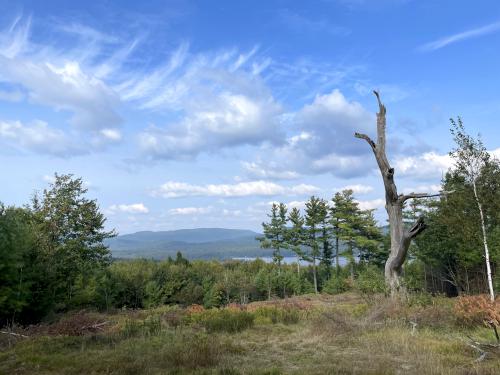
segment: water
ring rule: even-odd
[[[272,263],[274,258],[270,257],[234,257],[233,260],[244,261],[253,261],[257,259],[259,259],[267,263]],[[283,264],[296,264],[297,262],[297,258],[295,257],[285,257],[281,260]],[[344,257],[339,257],[339,264],[342,266],[346,265],[349,261]],[[299,263],[300,265],[307,266],[312,264],[312,262],[304,261],[306,260],[301,260]],[[335,265],[335,259],[333,259],[332,265]],[[319,261],[317,261],[318,265]]]

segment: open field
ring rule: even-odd
[[[458,324],[453,314],[453,300],[441,298],[395,305],[380,297],[367,300],[355,294],[343,294],[335,296],[305,296],[272,302],[257,302],[244,307],[230,306],[223,310],[205,310],[197,305],[186,309],[166,306],[151,310],[119,311],[107,314],[84,311],[60,317],[53,322],[14,331],[30,337],[26,338],[5,334],[1,334],[0,374],[6,374],[283,374],[500,374],[500,356],[493,347],[482,361],[477,361],[480,353],[470,345],[469,336],[481,342],[494,342],[492,331],[482,327],[465,328]]]

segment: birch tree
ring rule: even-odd
[[[480,139],[475,139],[466,133],[460,116],[456,121],[450,118],[451,126],[451,132],[457,147],[449,154],[453,157],[458,172],[472,185],[474,198],[479,212],[482,237],[487,274],[487,281],[491,301],[494,301],[495,295],[493,286],[490,259],[490,254],[488,246],[484,209],[478,191],[477,181],[481,174],[481,170],[488,165],[490,157],[484,145]]]

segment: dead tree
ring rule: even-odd
[[[378,91],[373,91],[378,101],[379,110],[377,114],[377,141],[376,143],[366,134],[355,133],[355,137],[363,139],[370,145],[375,157],[383,179],[386,203],[385,207],[389,217],[390,234],[391,244],[390,253],[385,265],[385,279],[392,296],[395,296],[404,291],[401,281],[403,266],[412,239],[422,232],[426,226],[422,216],[409,228],[405,228],[403,221],[403,210],[404,204],[407,200],[415,198],[424,198],[438,196],[442,194],[412,193],[406,195],[397,193],[397,189],[394,179],[394,168],[391,167],[386,155],[386,136],[385,132],[386,126],[386,107],[382,104]]]

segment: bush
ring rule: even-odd
[[[246,311],[223,309],[211,309],[196,313],[190,315],[189,320],[193,323],[199,324],[209,332],[228,332],[233,333],[242,331],[253,326],[254,322],[254,315]]]
[[[262,321],[268,319],[274,324],[280,323],[287,324],[296,324],[300,320],[301,314],[300,310],[293,306],[278,306],[261,306],[257,308],[254,312],[256,318]]]
[[[348,290],[349,288],[349,284],[345,278],[340,276],[332,276],[323,286],[323,292],[325,292],[329,294],[339,294],[344,292]]]
[[[500,299],[496,299],[493,303],[488,295],[476,295],[474,296],[462,296],[457,298],[454,308],[454,313],[457,318],[459,323],[468,326],[480,325],[483,324],[489,326],[494,325],[498,327],[500,324]]]
[[[379,293],[384,293],[386,289],[384,275],[378,268],[374,266],[368,265],[365,269],[360,272],[355,282],[355,286],[357,290],[363,294],[367,295]]]

